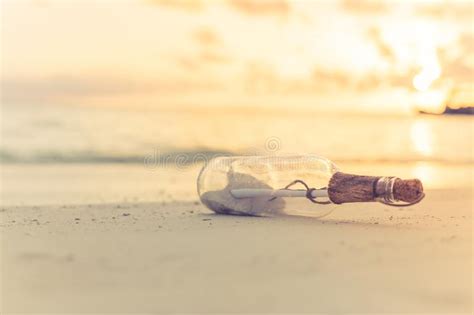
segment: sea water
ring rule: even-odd
[[[0,157],[3,163],[69,162],[82,163],[137,163],[162,164],[176,163],[185,165],[204,161],[216,155],[229,154],[257,155],[262,154],[315,153],[326,156],[335,161],[358,162],[427,162],[457,164],[473,164],[473,153],[474,121],[472,116],[389,115],[337,113],[320,113],[309,111],[289,113],[285,112],[224,110],[212,111],[195,107],[192,111],[176,109],[158,110],[121,109],[106,107],[99,107],[27,105],[10,106],[5,103],[2,107]]]

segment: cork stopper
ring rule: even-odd
[[[379,201],[386,204],[392,205],[396,205],[396,202],[404,202],[408,205],[418,202],[424,197],[423,188],[421,181],[417,179],[404,180],[394,177],[363,176],[359,175],[347,174],[338,172],[334,174],[329,183],[328,192],[329,197],[332,202],[337,204],[355,202],[364,202]]]
[[[393,188],[393,195],[396,200],[403,201],[409,203],[415,202],[421,198],[423,194],[423,186],[421,181],[417,179],[401,180],[403,179],[396,179]]]
[[[336,172],[330,180],[328,188],[328,195],[331,201],[337,204],[353,202],[362,202],[375,201],[377,196],[375,192],[376,188],[376,184],[380,177],[368,176],[363,176],[343,173],[341,172]]]

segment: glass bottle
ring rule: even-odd
[[[380,177],[353,175],[340,172],[336,165],[328,159],[314,155],[293,155],[291,156],[244,156],[218,157],[211,160],[204,166],[199,175],[197,183],[198,193],[203,204],[216,213],[242,215],[266,216],[283,214],[288,215],[321,216],[331,212],[336,204],[355,202],[379,201],[390,205],[408,205],[419,202],[424,196],[420,180],[401,180],[395,177]],[[406,204],[397,204],[400,200]]]

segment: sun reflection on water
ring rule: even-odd
[[[423,120],[418,120],[413,123],[410,133],[412,144],[415,151],[420,154],[424,157],[429,157],[433,155],[433,132],[432,127],[427,121]]]
[[[439,181],[435,179],[435,171],[433,166],[428,164],[429,163],[420,162],[415,165],[412,172],[414,178],[418,178],[419,179],[423,182],[425,187],[426,186],[431,188],[436,187],[436,186]]]

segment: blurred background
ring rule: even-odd
[[[4,0],[2,4],[2,76],[1,139],[0,154],[5,176],[15,177],[27,167],[50,167],[43,175],[47,184],[52,170],[80,165],[100,165],[92,170],[103,169],[113,164],[136,166],[145,172],[150,170],[150,164],[179,164],[174,171],[216,154],[265,154],[312,153],[325,156],[348,170],[420,177],[430,188],[471,185],[473,172],[474,40],[474,4],[470,1],[391,1],[349,0],[332,1],[234,0],[223,1],[147,0]],[[191,174],[185,181],[195,184]],[[23,182],[16,191],[25,190]]]

